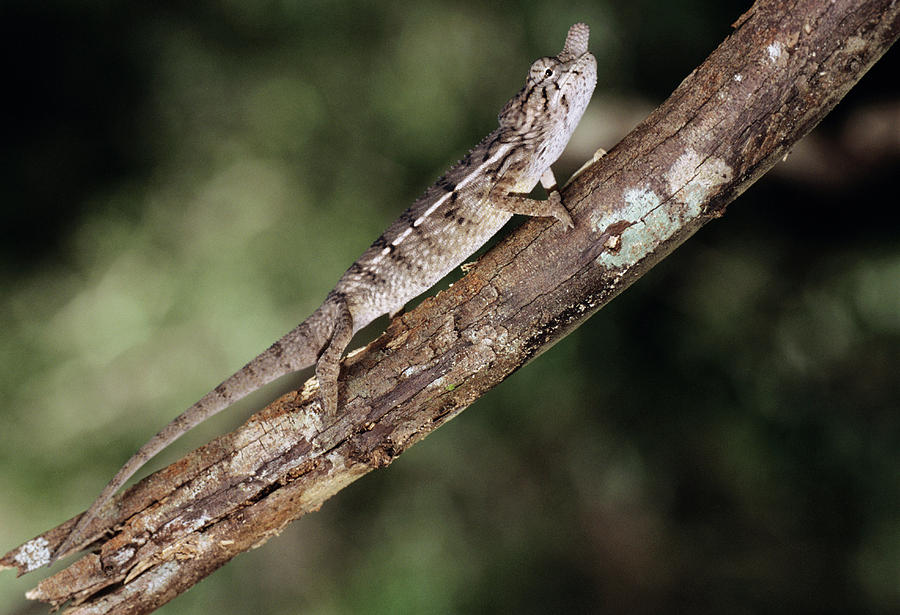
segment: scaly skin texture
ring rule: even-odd
[[[315,364],[323,415],[333,418],[338,412],[337,385],[341,356],[354,334],[384,313],[393,314],[453,270],[490,238],[516,213],[532,216],[552,216],[571,228],[573,222],[561,200],[550,165],[560,156],[586,108],[596,84],[596,60],[588,51],[589,28],[581,22],[570,27],[563,49],[557,56],[540,58],[531,67],[524,87],[505,105],[498,117],[500,125],[402,214],[342,276],[321,307],[307,319],[169,423],[125,463],[78,522],[50,563],[85,540],[85,531],[103,506],[146,462],[187,431],[266,384],[282,376]],[[550,195],[546,201],[526,197],[539,181]]]

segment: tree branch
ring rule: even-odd
[[[725,207],[788,152],[793,144],[811,130],[840,100],[900,34],[900,5],[890,0],[783,1],[760,0],[735,25],[736,30],[676,90],[671,97],[606,156],[583,172],[563,193],[577,223],[572,231],[544,220],[530,220],[488,252],[463,280],[391,323],[383,336],[345,360],[340,392],[345,412],[335,424],[323,424],[318,416],[313,383],[270,404],[235,431],[222,436],[134,486],[111,502],[90,529],[90,545],[99,548],[41,583],[27,596],[57,605],[74,599],[70,613],[146,613],[174,598],[239,553],[259,545],[369,471],[384,466],[587,319],[710,220],[724,215]],[[74,518],[4,555],[0,564],[25,573],[43,564],[74,523]]]

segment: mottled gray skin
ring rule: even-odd
[[[559,158],[581,117],[596,86],[596,60],[588,51],[589,28],[581,23],[572,26],[560,55],[538,59],[531,67],[524,88],[501,109],[498,127],[406,210],[342,276],[323,304],[310,317],[172,421],[129,459],[104,489],[53,556],[54,560],[84,540],[84,531],[102,507],[142,465],[184,433],[272,380],[315,364],[321,404],[326,418],[337,415],[337,382],[341,356],[353,335],[382,314],[393,314],[449,273],[494,235],[515,213],[536,216],[552,216],[570,227],[573,223],[559,196],[550,165]],[[539,181],[550,194],[546,201],[526,197]]]

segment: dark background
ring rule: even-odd
[[[5,89],[0,240],[0,546],[4,551],[83,510],[122,462],[163,424],[312,311],[346,267],[393,218],[495,124],[496,112],[521,85],[532,59],[559,51],[569,24],[588,22],[600,70],[596,96],[556,173],[564,179],[600,146],[609,149],[720,43],[749,2],[712,0],[540,3],[349,3],[210,0],[190,3],[4,2],[0,16]],[[258,550],[245,554],[160,611],[166,613],[602,612],[607,613],[888,613],[900,610],[900,250],[896,182],[900,152],[900,68],[896,50],[890,51],[807,140],[712,223],[576,332],[383,471],[374,472]],[[272,388],[186,437],[155,468],[238,423],[296,380]],[[37,581],[0,574],[0,611],[26,612],[23,593]]]

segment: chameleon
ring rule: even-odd
[[[282,376],[314,365],[322,415],[334,418],[338,413],[338,380],[341,356],[355,333],[383,314],[397,315],[408,302],[423,293],[460,264],[502,228],[514,214],[552,217],[570,229],[574,223],[562,201],[551,166],[561,155],[587,107],[596,84],[596,60],[588,50],[589,27],[581,22],[570,27],[562,50],[555,56],[539,58],[531,65],[523,88],[500,110],[497,127],[401,214],[344,273],[320,307],[309,317],[171,421],[136,452],[112,478],[52,556],[48,565],[83,541],[85,531],[111,497],[150,459],[192,428],[251,393]],[[527,197],[539,181],[548,194],[546,201]]]

